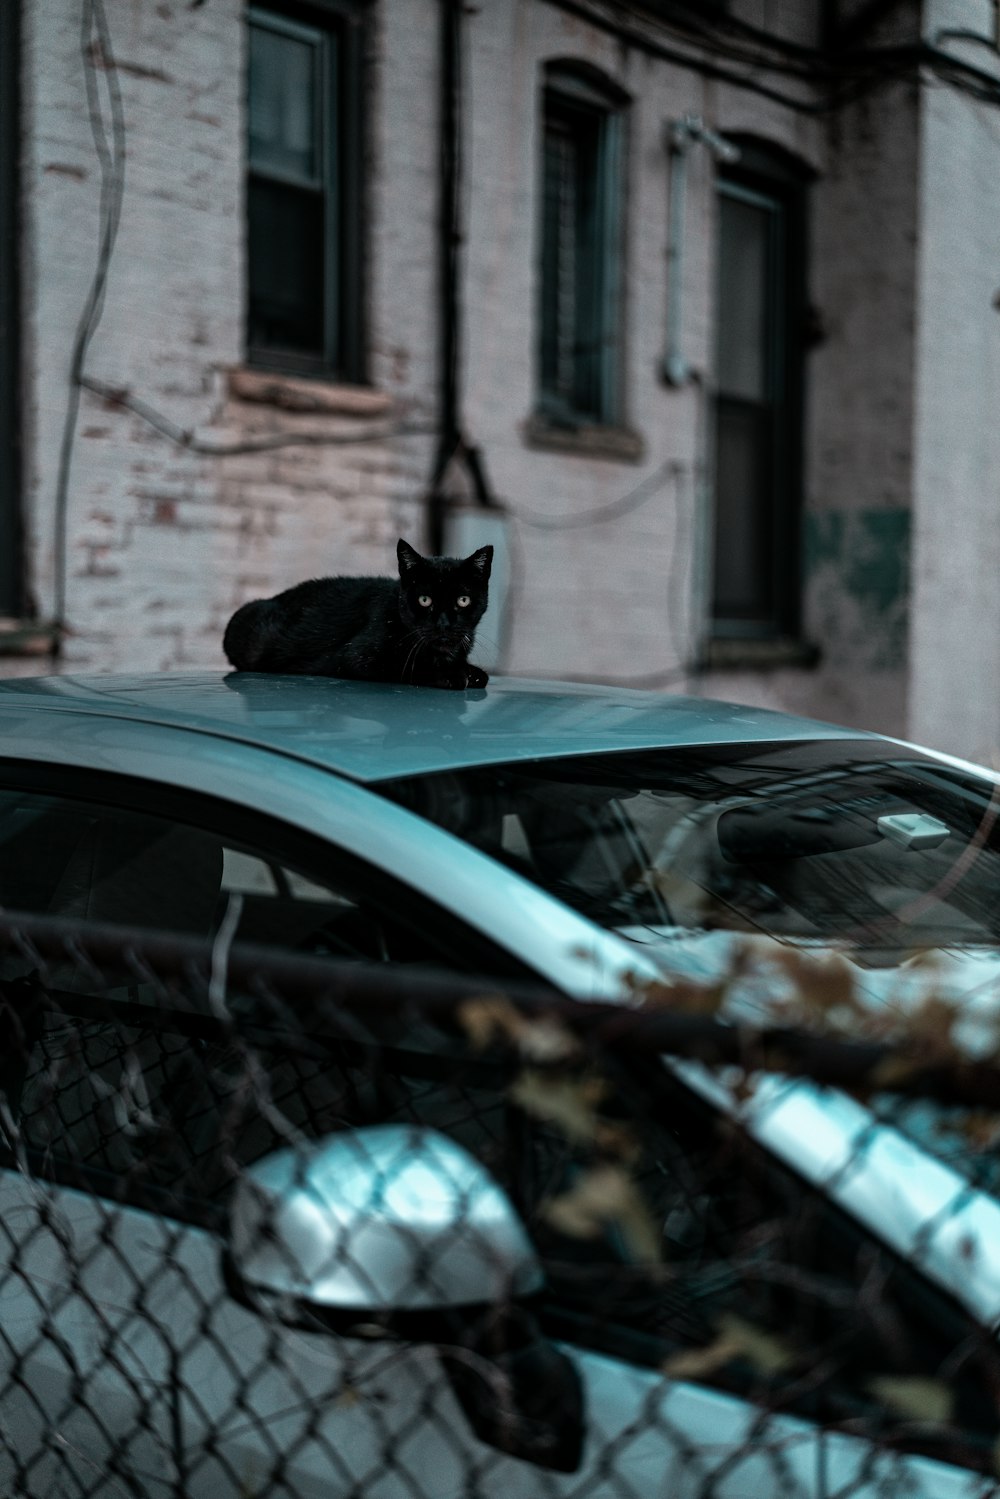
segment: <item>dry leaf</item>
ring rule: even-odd
[[[922,1044],[937,1054],[950,1055],[954,1052],[953,1030],[958,1017],[956,1005],[952,1001],[940,996],[930,996],[903,1019],[905,1039]]]
[[[743,1357],[759,1372],[767,1374],[782,1372],[794,1363],[797,1355],[793,1346],[787,1339],[766,1331],[733,1313],[726,1313],[721,1316],[718,1323],[721,1334],[737,1341]]]
[[[568,1060],[579,1053],[580,1047],[577,1038],[553,1017],[544,1016],[525,1021],[518,1040],[519,1051],[526,1059],[541,1064],[551,1064]]]
[[[570,1142],[593,1144],[597,1139],[602,1125],[596,1110],[606,1094],[606,1085],[602,1079],[591,1076],[576,1078],[548,1075],[529,1069],[521,1073],[510,1089],[510,1095],[514,1102],[534,1117],[558,1126]]]
[[[548,1064],[569,1059],[579,1053],[579,1043],[572,1033],[553,1016],[528,1017],[515,1008],[508,999],[501,995],[479,997],[463,1002],[457,1009],[458,1018],[475,1050],[481,1051],[498,1041],[515,1044],[523,1055],[533,1061]]]
[[[925,1377],[886,1375],[869,1379],[865,1385],[872,1395],[896,1414],[908,1419],[935,1424],[946,1424],[951,1421],[954,1405],[954,1392],[941,1380]]]
[[[769,1375],[784,1371],[796,1361],[797,1353],[789,1342],[775,1334],[767,1332],[735,1314],[726,1313],[719,1319],[717,1337],[701,1348],[684,1350],[669,1357],[661,1367],[672,1378],[697,1380],[707,1377],[735,1358],[742,1358],[758,1372]]]
[[[524,1024],[524,1018],[503,995],[488,995],[465,1001],[457,1007],[457,1016],[475,1050],[484,1050],[497,1040],[517,1041]]]
[[[880,1091],[891,1091],[910,1081],[922,1071],[924,1064],[904,1055],[893,1055],[883,1059],[870,1071],[865,1081],[868,1087]]]
[[[580,1176],[569,1191],[543,1204],[540,1211],[543,1218],[561,1233],[578,1238],[596,1238],[606,1227],[613,1226],[620,1233],[634,1262],[659,1263],[661,1251],[661,1239],[651,1215],[634,1183],[619,1166],[604,1164],[595,1167]]]
[[[790,947],[780,947],[773,952],[772,958],[788,975],[796,985],[796,999],[808,1010],[813,1010],[825,1015],[839,1008],[854,1010],[857,1006],[854,975],[848,962],[840,953],[833,952],[818,956],[801,953]]]

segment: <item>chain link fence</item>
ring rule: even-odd
[[[20,1499],[250,1499],[440,1499],[444,1495],[707,1499],[986,1495],[998,1492],[1000,1261],[1000,1071],[930,1051],[781,1030],[763,1034],[654,1001],[627,1010],[440,974],[302,959],[190,940],[52,919],[0,921],[0,1493]]]

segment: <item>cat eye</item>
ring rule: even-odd
[[[470,596],[467,595],[459,596],[456,602],[459,608],[464,608],[468,607],[471,601]]]
[[[432,600],[431,596],[425,594],[418,596],[418,604],[422,607],[427,608],[431,606]]]

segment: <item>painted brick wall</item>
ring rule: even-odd
[[[1000,272],[996,251],[996,227],[1000,217],[1000,119],[995,108],[937,89],[925,98],[921,144],[922,150],[915,474],[914,481],[914,590],[911,732],[947,750],[997,763],[1000,752],[1000,526]],[[980,46],[976,57],[989,66],[989,53]]]
[[[87,374],[144,402],[209,443],[239,443],[283,434],[366,439],[353,446],[296,447],[219,459],[189,453],[113,403],[83,392],[76,429],[67,505],[67,635],[62,668],[104,671],[222,665],[220,630],[241,599],[323,571],[387,569],[401,528],[420,540],[420,492],[427,466],[426,440],[367,441],[399,419],[419,420],[431,393],[428,353],[433,357],[425,251],[430,218],[415,203],[433,190],[435,166],[431,105],[423,131],[400,129],[399,99],[415,93],[400,47],[388,61],[386,32],[400,14],[394,6],[375,37],[374,90],[394,99],[386,117],[374,110],[374,211],[384,227],[368,272],[372,305],[378,312],[372,342],[372,373],[392,401],[382,416],[307,415],[232,398],[226,372],[241,365],[243,344],[243,2],[219,0],[195,10],[180,1],[153,5],[107,0],[107,14],[124,106],[126,145],[121,225],[108,280],[103,316],[86,360]],[[30,241],[26,322],[29,453],[27,502],[32,584],[41,616],[50,616],[56,595],[56,499],[74,333],[98,257],[100,170],[89,122],[77,0],[41,0],[27,8],[28,152],[25,170]],[[404,321],[398,313],[407,304],[422,309]]]
[[[910,507],[914,467],[915,298],[941,297],[948,251],[924,251],[918,282],[917,232],[941,232],[941,219],[917,204],[951,168],[944,145],[920,176],[917,97],[900,87],[860,104],[829,130],[826,121],[623,46],[608,32],[535,0],[500,0],[467,11],[464,418],[511,518],[516,585],[507,669],[527,673],[660,681],[901,731],[908,713]],[[184,0],[105,0],[124,102],[127,143],[121,225],[100,326],[87,356],[88,374],[143,401],[208,443],[239,443],[283,435],[359,440],[210,458],[183,450],[118,405],[82,394],[68,489],[65,669],[121,670],[221,666],[220,632],[239,601],[326,571],[391,571],[397,535],[425,543],[423,498],[433,449],[431,437],[366,440],[398,421],[431,423],[436,415],[437,21],[436,0],[381,0],[372,7],[366,270],[371,385],[386,398],[377,415],[296,411],[235,395],[229,376],[243,361],[243,0],[214,0],[193,10]],[[698,378],[678,391],[659,378],[665,338],[668,177],[665,122],[690,110],[721,131],[747,131],[788,148],[814,169],[810,289],[825,335],[810,356],[806,541],[806,627],[824,654],[819,669],[691,674],[704,629],[710,503],[706,481],[708,401],[714,349],[715,195],[712,161],[700,147],[691,153],[684,284],[684,351]],[[544,62],[558,57],[592,62],[628,93],[624,422],[642,441],[637,461],[538,449],[529,439],[535,392],[541,79]],[[26,279],[27,505],[32,584],[42,616],[53,610],[57,489],[73,336],[96,267],[101,180],[88,117],[78,0],[34,0],[26,8],[28,274]],[[746,17],[812,40],[819,8],[746,3]],[[586,518],[641,488],[645,498],[605,521]],[[933,525],[922,523],[919,557],[933,558]],[[924,560],[921,586],[933,600],[933,564]],[[937,483],[923,448],[924,494]],[[991,148],[984,140],[975,159],[987,170]],[[957,354],[946,377],[959,390]]]

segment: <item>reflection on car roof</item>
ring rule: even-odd
[[[195,674],[150,674],[131,676],[66,676],[0,681],[0,720],[21,715],[26,707],[93,717],[105,725],[109,718],[187,729],[281,752],[363,782],[474,765],[659,747],[865,736],[853,731],[760,708],[656,692],[511,678],[493,678],[486,690],[463,693],[392,684],[290,676],[207,672]]]

